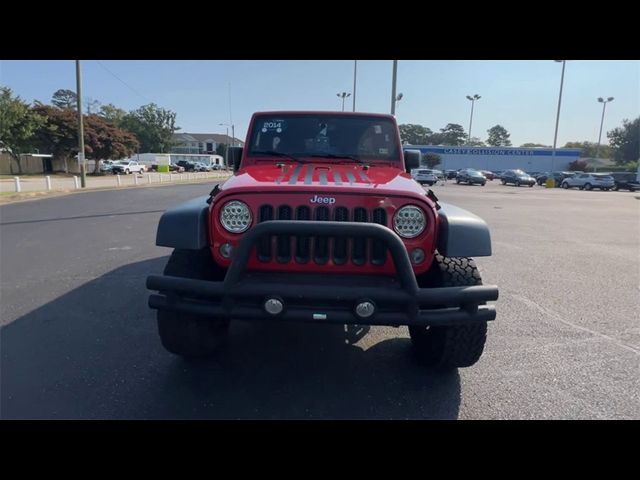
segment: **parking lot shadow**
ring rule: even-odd
[[[0,418],[99,418],[160,419],[167,418],[336,419],[457,418],[460,404],[460,379],[458,373],[437,373],[416,364],[412,359],[409,341],[401,330],[312,324],[233,322],[228,344],[212,360],[188,362],[165,351],[161,346],[156,330],[155,315],[147,306],[146,275],[161,272],[167,258],[163,257],[126,265],[93,280],[12,322],[0,331]]]

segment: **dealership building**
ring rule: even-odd
[[[536,172],[550,171],[552,166],[552,148],[487,147],[444,146],[424,145],[403,145],[403,149],[411,149],[420,150],[423,154],[430,153],[438,154],[442,160],[436,168],[456,170],[463,168],[471,168],[482,170],[500,171],[510,169],[520,169],[525,171]],[[570,163],[580,158],[581,149],[559,148],[556,150],[553,170],[558,171],[567,170]]]

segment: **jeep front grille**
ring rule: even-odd
[[[382,242],[358,236],[343,236],[339,237],[317,236],[313,237],[305,236],[277,235],[275,239],[267,237],[261,239],[257,247],[258,260],[265,263],[272,261],[274,248],[277,263],[287,263],[291,261],[301,264],[307,263],[312,259],[317,265],[324,265],[331,259],[335,265],[342,265],[350,261],[355,265],[361,266],[369,262],[374,265],[384,265],[387,255],[387,248]],[[387,226],[387,212],[382,208],[376,208],[371,211],[361,207],[357,207],[351,210],[341,206],[335,207],[319,206],[312,208],[304,205],[293,208],[287,205],[282,205],[275,208],[270,205],[264,205],[259,208],[258,217],[258,222],[273,220],[306,220],[327,221],[332,220],[340,222],[348,221],[370,223],[376,223]]]

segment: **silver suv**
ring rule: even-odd
[[[411,169],[411,175],[414,180],[421,184],[425,184],[431,186],[437,182],[437,178],[436,175],[432,169],[425,169],[422,168],[418,169]]]
[[[566,189],[576,187],[580,189],[591,190],[595,188],[598,188],[602,190],[607,190],[612,189],[615,185],[614,179],[610,175],[593,173],[579,173],[577,174],[566,178],[561,182],[561,187]]]

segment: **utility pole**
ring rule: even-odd
[[[351,111],[355,112],[356,106],[356,88],[357,68],[357,60],[354,60],[354,72],[353,91],[353,110]]]
[[[557,143],[557,137],[559,122],[559,118],[561,106],[562,93],[565,68],[566,64],[566,60],[556,60],[556,62],[562,63],[562,68],[560,88],[559,95],[557,111],[555,130],[554,136],[554,140],[552,152],[551,167],[551,172],[553,173],[555,166],[556,147]],[[551,180],[555,187],[555,181],[552,173]]]
[[[397,65],[398,61],[397,60],[393,60],[393,67],[392,84],[391,107],[391,114],[395,116],[396,97],[397,99],[396,92],[397,70]]]
[[[471,133],[473,116],[474,106],[475,101],[481,98],[481,96],[477,94],[476,93],[473,97],[468,95],[465,97],[472,102],[472,103],[469,128],[468,138],[468,142],[466,143],[470,144]]]
[[[614,97],[608,97],[605,101],[602,97],[598,97],[598,102],[603,103],[603,107],[599,135],[596,153],[596,159],[600,158],[599,157],[599,153],[601,144],[601,138],[603,127],[604,118],[605,114],[606,104],[614,100]]]
[[[78,154],[78,161],[81,173],[81,187],[86,189],[86,167],[84,151],[84,135],[83,126],[82,109],[81,80],[80,61],[76,59],[76,73],[77,95],[78,132],[78,145],[79,149]]]

